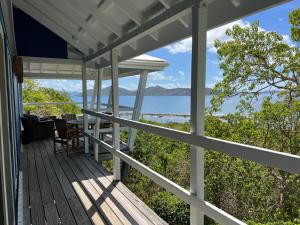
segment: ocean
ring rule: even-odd
[[[143,102],[141,113],[142,113],[144,118],[150,120],[160,122],[185,122],[189,121],[190,109],[190,96],[145,96]],[[215,114],[217,116],[222,116],[227,114],[236,112],[238,110],[236,108],[240,100],[240,97],[233,97],[233,98],[226,100],[222,107],[220,111]],[[135,96],[120,96],[119,100],[119,104],[122,106],[134,107]],[[261,95],[258,99],[253,105],[255,110],[259,110],[265,97],[270,95],[266,93]],[[78,96],[71,96],[72,100],[79,103],[82,107],[82,98]],[[206,107],[210,107],[210,101],[212,97],[211,95],[207,95],[205,99],[205,103]],[[121,116],[125,118],[130,118],[130,112],[120,112]],[[107,104],[108,100],[108,96],[102,96],[102,103]],[[91,96],[88,96],[88,102],[92,101],[91,100]],[[159,115],[150,115],[152,114],[161,114]]]

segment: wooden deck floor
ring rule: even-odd
[[[158,216],[129,190],[125,185],[120,182],[113,182],[112,177],[108,172],[89,156],[82,154],[75,154],[68,157],[64,154],[53,154],[53,150],[52,143],[48,141],[42,141],[23,146],[23,150],[21,158],[21,167],[20,176],[22,177],[23,203],[23,211],[22,213],[24,225],[40,225],[45,224],[50,225],[67,224],[65,225],[118,224],[167,224]]]

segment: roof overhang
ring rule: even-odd
[[[287,1],[285,0],[173,0],[96,0],[90,1],[72,0],[53,0],[49,1],[45,0],[14,0],[14,4],[29,15],[54,32],[83,53],[85,57],[85,61],[95,61],[103,67],[109,65],[109,51],[114,48],[119,48],[119,61],[125,60],[185,38],[191,35],[191,7],[199,2],[206,3],[208,8],[208,30],[222,25],[254,13]]]
[[[31,79],[57,79],[78,80],[82,80],[82,68],[83,60],[75,59],[64,59],[50,58],[28,57],[23,57],[23,66],[24,78]],[[146,55],[143,55],[118,63],[119,73],[119,77],[133,76],[134,75],[143,74],[144,71],[151,72],[158,71],[162,70],[169,65],[167,61],[154,57]],[[87,73],[87,79],[91,80],[95,80],[97,75],[97,66],[94,64],[89,64],[86,69]],[[111,79],[111,68],[106,66],[103,70],[103,79],[106,80]]]

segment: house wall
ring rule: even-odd
[[[0,224],[7,224],[12,225],[16,224],[17,218],[17,195],[18,179],[19,163],[18,163],[20,148],[20,134],[19,99],[18,86],[16,77],[12,71],[12,60],[13,52],[8,40],[7,29],[7,25],[5,23],[1,4],[1,8],[0,15],[1,13],[0,32],[0,174],[1,178],[0,183],[0,210],[1,208],[0,217]]]

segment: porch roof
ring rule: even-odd
[[[23,65],[24,77],[28,79],[61,79],[82,80],[82,60],[72,59],[41,58],[39,57],[23,57]],[[144,54],[131,59],[129,59],[119,63],[119,77],[123,77],[141,74],[145,71],[150,72],[163,70],[167,66],[169,65],[168,62],[162,59],[150,56]],[[97,75],[97,69],[95,64],[90,64],[87,68],[87,79],[95,80]],[[111,67],[105,67],[103,73],[104,73],[103,80],[111,79]]]
[[[109,65],[109,50],[116,47],[120,48],[119,61],[125,60],[166,45],[173,42],[187,37],[191,35],[192,28],[191,21],[191,6],[199,2],[205,3],[208,8],[208,29],[212,29],[219,26],[246,16],[253,13],[286,1],[287,0],[270,0],[266,1],[256,0],[159,0],[88,0],[83,2],[80,0],[13,0],[14,5],[32,17],[65,40],[71,45],[82,53],[82,57],[89,61],[95,60],[103,66]]]

